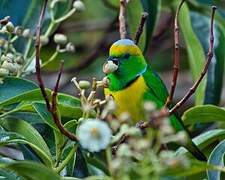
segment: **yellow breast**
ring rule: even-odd
[[[142,76],[141,75],[138,79],[125,89],[117,91],[111,91],[107,88],[104,89],[105,95],[112,95],[117,105],[117,114],[115,115],[119,115],[123,112],[128,112],[131,116],[133,121],[135,121],[144,120],[143,105],[143,97],[144,93],[148,90],[148,88]]]

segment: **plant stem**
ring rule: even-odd
[[[69,162],[74,155],[77,149],[77,145],[74,145],[74,146],[69,153],[64,161],[62,161],[62,163],[56,168],[55,169],[56,172],[59,173],[60,173]]]
[[[59,18],[53,21],[56,23],[59,23],[70,17],[76,10],[74,7],[73,9],[72,9],[66,14],[60,18]]]
[[[42,64],[41,63],[41,68],[42,68],[51,62],[58,56],[59,52],[57,51],[53,52],[55,53],[50,57],[50,59]]]

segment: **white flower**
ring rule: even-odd
[[[101,150],[105,149],[110,142],[112,134],[111,130],[107,124],[106,122],[96,119],[87,119],[83,121],[83,122],[80,126],[77,131],[77,135],[79,139],[81,146],[91,152],[97,152]]]

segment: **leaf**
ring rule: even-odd
[[[37,114],[41,117],[42,121],[49,125],[51,127],[58,131],[58,129],[55,123],[54,122],[54,121],[51,114],[50,113],[46,108],[46,105],[41,103],[33,103],[33,105],[32,105],[35,110],[36,110]]]
[[[223,79],[224,65],[225,55],[224,50],[225,46],[224,39],[225,38],[224,34],[225,30],[223,26],[219,26],[217,21],[215,21],[214,30],[214,49],[213,51],[214,55],[208,70],[207,77],[207,83],[206,87],[204,104],[215,104],[215,105],[219,104],[220,100]],[[210,36],[210,17],[208,16],[203,15],[197,12],[191,12],[192,27],[200,42],[205,52],[206,53],[207,53],[209,46],[209,38],[205,38]],[[201,21],[198,20],[201,19]]]
[[[0,163],[0,168],[1,168],[13,171],[17,173],[20,176],[26,179],[33,180],[39,180],[41,179],[46,180],[44,179],[53,180],[60,180],[59,174],[58,176],[53,170],[52,170],[40,164],[32,162],[26,161],[17,161],[19,162],[15,162],[8,164],[4,164]]]
[[[208,164],[220,166],[224,166],[224,162],[225,146],[225,140],[224,140],[220,142],[213,150],[210,155],[208,160]],[[219,171],[214,171],[210,170],[210,172],[208,169],[207,173],[209,180],[220,180],[220,176],[221,172]]]
[[[80,148],[78,146],[76,156],[75,167],[74,172],[74,176],[80,178],[84,178],[88,176],[89,174],[87,164],[84,156]]]
[[[179,22],[183,37],[186,45],[190,67],[192,74],[193,79],[194,81],[199,77],[204,65],[205,61],[205,57],[203,49],[201,45],[192,28],[189,10],[187,5],[185,4],[184,3],[180,12],[179,18]],[[203,104],[204,97],[206,84],[206,79],[203,79],[197,89],[195,95],[195,104],[198,105]]]
[[[18,180],[18,178],[15,173],[8,171],[4,170],[0,170],[0,179],[16,180]]]
[[[89,165],[90,164],[96,168],[97,168],[103,172],[107,175],[111,174],[110,173],[106,165],[107,164],[105,164],[100,160],[94,157],[87,157],[87,161]]]
[[[187,177],[198,173],[203,172],[206,170],[219,170],[225,172],[225,168],[224,168],[220,166],[215,166],[208,164],[205,162],[203,162],[195,160],[190,160],[190,165],[188,167],[184,167],[180,166],[172,169],[168,169],[165,173],[166,175],[178,177]]]
[[[189,109],[183,114],[182,119],[185,125],[193,125],[197,123],[206,123],[210,122],[223,121],[225,122],[225,109],[223,108],[218,107],[213,105],[200,105]]]
[[[142,51],[146,51],[154,29],[157,17],[157,15],[161,2],[160,0],[156,0],[152,1],[144,0],[138,1],[140,0],[132,0],[131,2],[130,0],[127,6],[127,18],[129,30],[131,37],[134,37],[137,30],[138,26],[140,22],[142,12],[146,11],[149,15],[145,26],[144,31],[140,39],[139,45],[142,50]]]
[[[16,142],[24,144],[24,143],[29,145],[39,156],[44,162],[47,166],[51,167],[52,163],[52,159],[50,151],[47,145],[42,137],[35,128],[34,129],[31,125],[24,121],[20,120],[7,120],[5,119],[0,121],[0,125],[5,129],[8,131],[14,132],[18,134],[24,138],[14,138],[13,142],[17,141]],[[11,143],[10,139],[6,140],[7,142]],[[2,140],[1,143],[3,143],[4,144]],[[16,127],[15,125],[16,123]]]
[[[19,96],[37,88],[38,88],[38,86],[32,82],[27,80],[22,79],[13,77],[7,77],[5,78],[4,79],[4,83],[0,85],[0,105],[4,104],[4,102],[7,102],[11,100],[9,99],[15,98]]]
[[[216,130],[211,130],[201,134],[198,136],[194,138],[193,137],[193,141],[201,150],[205,148],[209,145],[218,140],[225,138],[225,130],[221,129],[214,129]],[[188,153],[188,152],[185,148],[181,147],[182,148],[179,148],[176,152],[177,155],[184,154]]]
[[[146,34],[145,38],[146,40],[144,50],[144,52],[146,52],[150,41],[153,34],[154,30],[156,26],[157,21],[160,14],[161,6],[161,0],[151,0],[153,1],[145,0],[141,0],[143,8],[146,13],[147,11],[149,15],[145,26],[146,28],[144,29],[146,29],[144,33]],[[143,36],[142,39],[144,38]]]

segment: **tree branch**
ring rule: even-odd
[[[125,39],[127,35],[126,26],[126,17],[125,19],[126,5],[127,4],[126,0],[120,0],[120,6],[119,21],[119,27],[120,37],[121,39]]]
[[[41,76],[40,61],[40,39],[41,27],[43,20],[45,12],[47,6],[48,0],[45,0],[41,10],[41,12],[38,24],[36,28],[36,40],[35,44],[36,54],[35,53],[36,57],[36,64],[35,69],[36,67],[36,74],[39,85],[40,88],[44,99],[45,99],[46,105],[48,110],[50,111],[51,108],[49,100],[46,92],[45,89],[44,83]]]
[[[185,1],[186,0],[181,0],[181,1],[176,11],[175,19],[174,24],[174,56],[173,76],[172,83],[171,81],[171,86],[170,90],[169,95],[166,102],[164,106],[166,107],[172,102],[176,86],[177,83],[178,73],[180,65],[180,55],[179,38],[179,30],[178,19],[180,10],[182,6]]]
[[[36,56],[36,64],[35,69],[36,67],[36,74],[40,89],[41,89],[41,92],[46,104],[47,109],[51,114],[55,123],[59,129],[61,133],[68,137],[68,138],[72,140],[77,141],[77,140],[76,136],[65,129],[61,123],[57,113],[57,102],[56,102],[59,83],[63,67],[63,65],[62,63],[60,69],[59,74],[57,80],[52,96],[52,105],[51,105],[45,89],[44,83],[41,76],[40,59],[40,43],[41,25],[42,25],[45,12],[47,6],[48,0],[45,0],[45,1],[42,7],[40,16],[38,24],[36,28],[36,40],[35,44]]]
[[[68,137],[70,139],[74,141],[78,141],[77,137],[72,133],[66,130],[61,122],[57,113],[57,95],[59,87],[59,84],[61,76],[63,69],[64,62],[62,61],[60,65],[60,67],[57,79],[56,84],[52,93],[52,104],[51,113],[55,123],[59,129],[61,133]]]
[[[136,45],[139,43],[139,40],[143,31],[144,26],[147,18],[149,14],[147,12],[143,12],[141,18],[141,20],[136,33],[135,36],[134,41]]]

